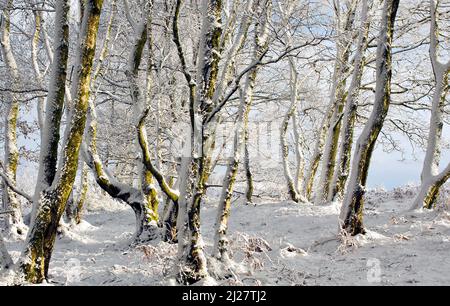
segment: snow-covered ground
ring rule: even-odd
[[[419,285],[450,285],[450,214],[448,208],[434,211],[409,211],[413,194],[407,190],[399,189],[392,192],[370,191],[365,212],[365,222],[369,232],[365,237],[343,238],[344,243],[336,237],[338,208],[336,203],[325,206],[302,205],[288,202],[262,203],[255,206],[246,206],[237,202],[233,206],[230,221],[230,237],[235,265],[235,278],[217,281],[218,284],[231,285]],[[127,206],[96,196],[89,204],[90,210],[84,214],[85,222],[58,240],[51,264],[50,275],[54,284],[89,285],[168,285],[173,283],[171,275],[177,250],[176,246],[159,241],[131,248],[127,245],[134,229],[134,215]],[[202,229],[207,253],[211,250],[216,207],[211,204],[205,204],[202,211]],[[21,243],[8,240],[7,247],[15,257],[19,255]]]

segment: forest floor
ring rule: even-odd
[[[302,205],[288,202],[266,203],[248,206],[235,202],[232,208],[229,231],[233,256],[235,277],[215,283],[222,285],[450,285],[450,213],[448,208],[432,211],[408,211],[414,194],[406,189],[398,189],[390,192],[375,190],[369,192],[365,212],[365,221],[368,232],[364,237],[338,239],[337,230],[338,205],[334,203],[324,206]],[[128,247],[134,228],[135,218],[130,208],[111,200],[98,203],[100,197],[94,197],[89,204],[90,209],[85,213],[83,223],[58,239],[50,268],[51,285],[166,285],[175,284],[171,275],[177,250],[176,246],[159,241],[135,247]],[[210,254],[213,238],[213,228],[217,208],[211,204],[205,204],[202,211],[202,229],[206,251]],[[7,241],[7,246],[14,258],[19,256],[22,242]]]

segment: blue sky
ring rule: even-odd
[[[420,181],[420,174],[422,169],[422,165],[424,157],[424,152],[419,149],[415,151],[416,159],[414,159],[410,145],[404,137],[401,141],[402,146],[405,150],[404,160],[402,160],[402,155],[398,152],[389,153],[383,152],[381,146],[377,146],[372,159],[369,171],[368,184],[368,188],[379,187],[385,187],[386,189],[390,189],[394,187],[412,183],[418,184]],[[450,154],[449,150],[443,150],[441,161],[441,168],[445,167],[450,161]],[[444,132],[444,141],[450,139],[450,132],[448,128]]]

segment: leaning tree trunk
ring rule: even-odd
[[[358,1],[352,0],[346,13],[346,17],[342,30],[340,27],[340,22],[338,22],[337,32],[338,38],[336,44],[337,53],[335,63],[335,67],[333,79],[333,87],[330,99],[333,110],[329,126],[327,128],[326,140],[322,155],[322,167],[318,187],[315,196],[315,204],[323,204],[328,200],[329,192],[336,163],[336,158],[340,131],[342,120],[342,115],[346,94],[346,81],[349,68],[348,67],[349,63],[350,49],[352,42],[351,35],[355,18],[356,6]],[[339,12],[337,18],[340,19]]]
[[[132,208],[136,218],[136,230],[134,234],[133,242],[147,241],[155,238],[157,230],[157,223],[151,219],[155,215],[151,209],[141,189],[138,189],[118,181],[108,170],[104,165],[97,151],[97,117],[94,102],[90,101],[88,120],[89,121],[86,140],[87,148],[85,145],[83,148],[84,159],[87,165],[91,168],[97,183],[102,189],[112,197],[120,200],[124,202]]]
[[[399,0],[386,0],[384,5],[381,26],[378,43],[377,52],[376,89],[374,105],[371,115],[362,132],[357,142],[353,160],[352,168],[348,188],[346,192],[340,215],[340,225],[342,229],[351,234],[356,235],[365,232],[363,224],[363,216],[364,196],[370,161],[377,138],[381,130],[389,108],[390,102],[392,67],[392,45],[395,20],[399,3]]]
[[[1,37],[0,42],[3,59],[6,65],[10,84],[11,91],[8,96],[9,100],[6,107],[6,113],[4,131],[4,171],[14,185],[16,184],[16,175],[19,158],[19,153],[17,145],[17,123],[19,112],[18,90],[19,80],[19,74],[18,67],[12,49],[10,42],[10,10],[12,7],[12,0],[8,0],[6,6],[3,10],[4,20],[1,25]],[[23,222],[21,207],[19,200],[15,192],[10,189],[5,181],[3,184],[3,208],[12,212],[5,217],[7,231],[14,236],[22,237],[26,231],[26,227]]]
[[[151,66],[152,59],[151,44],[152,39],[151,32],[151,10],[148,10],[144,16],[140,24],[138,24],[134,30],[136,35],[134,44],[131,50],[128,66],[126,73],[130,88],[130,93],[133,104],[133,115],[137,122],[145,108],[145,100],[138,83],[139,69],[140,64],[141,64],[143,51],[147,41],[150,40],[148,45],[149,47],[149,65]],[[152,213],[148,216],[150,222],[158,223],[158,205],[159,203],[157,191],[153,182],[154,179],[152,173],[145,167],[142,155],[138,161],[138,165],[141,189],[146,199],[146,205],[150,206],[148,211]],[[151,69],[147,69],[147,90],[150,90],[152,82],[151,81]],[[136,148],[139,153],[139,142],[136,138]]]
[[[234,131],[233,149],[231,155],[225,175],[221,195],[219,202],[218,211],[215,228],[215,236],[213,250],[213,256],[224,262],[229,261],[229,249],[227,235],[228,223],[234,186],[237,177],[243,143],[245,140],[245,125],[248,120],[249,111],[252,99],[252,94],[255,83],[256,75],[256,70],[251,72],[247,81],[244,97],[241,98],[242,100],[239,107],[237,122]]]
[[[438,37],[437,8],[434,0],[430,0],[431,23],[430,30],[430,57],[436,85],[434,91],[432,102],[427,148],[421,175],[422,182],[419,193],[413,204],[413,208],[418,208],[422,207],[430,209],[433,207],[439,194],[440,187],[447,181],[450,176],[450,165],[439,173],[439,168],[441,153],[441,142],[443,127],[443,115],[445,110],[446,98],[449,88],[450,59],[445,63],[440,62],[437,52],[438,46]]]
[[[25,280],[34,283],[42,283],[48,276],[49,266],[56,238],[57,229],[68,199],[72,190],[78,166],[79,153],[85,127],[89,98],[90,77],[95,51],[97,35],[103,0],[91,0],[86,2],[81,35],[79,66],[74,81],[77,85],[77,90],[73,102],[71,113],[63,142],[64,144],[61,154],[61,160],[53,184],[39,193],[34,204],[37,208],[36,213],[28,234],[25,246],[19,261],[18,267]],[[56,3],[55,40],[59,44],[57,49],[67,48],[68,32],[67,16],[69,11],[69,1],[61,0]],[[65,88],[64,83],[67,64],[67,60],[65,56],[57,58],[56,53],[53,65],[53,78],[55,82],[50,84],[49,93],[59,98],[58,92],[64,94]],[[46,126],[51,123],[47,119],[51,120],[55,118],[48,118],[46,113]]]
[[[359,92],[364,66],[364,53],[367,49],[370,24],[368,17],[368,11],[369,9],[368,0],[363,0],[362,2],[360,31],[358,35],[357,49],[354,61],[354,68],[351,81],[346,99],[340,137],[339,155],[332,183],[330,187],[328,201],[332,201],[335,197],[342,198],[350,169],[351,152],[353,143],[354,129],[357,111]]]
[[[255,86],[258,69],[255,66],[247,75],[246,81],[237,114],[236,125],[234,129],[233,149],[231,155],[225,175],[220,199],[215,227],[215,236],[213,250],[213,256],[225,263],[229,263],[229,245],[227,237],[228,223],[231,205],[232,196],[240,162],[243,147],[246,135],[246,129],[248,125],[250,108],[253,100],[253,91]],[[268,49],[268,37],[269,23],[271,11],[270,4],[260,12],[257,12],[261,20],[258,20],[255,29],[254,48],[252,61],[257,59]]]

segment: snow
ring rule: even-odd
[[[339,202],[318,206],[288,202],[267,202],[253,206],[234,201],[231,211],[229,229],[233,277],[226,280],[209,278],[196,285],[439,285],[450,285],[450,212],[448,208],[431,211],[409,211],[415,193],[405,187],[392,191],[368,190],[365,213],[365,220],[368,231],[365,236],[345,237],[339,240],[337,234],[338,226]],[[50,268],[51,285],[176,285],[173,276],[173,269],[177,251],[177,245],[158,241],[136,246],[129,247],[135,225],[135,217],[130,207],[96,193],[89,199],[83,222],[58,239]],[[206,203],[202,209],[202,232],[207,254],[211,254],[214,235],[213,231],[217,207],[216,203]],[[15,260],[19,256],[22,242],[15,242],[5,238],[6,246]],[[380,278],[374,282],[370,273],[374,263],[380,267]],[[9,274],[0,276],[0,284],[5,284],[13,278]]]

